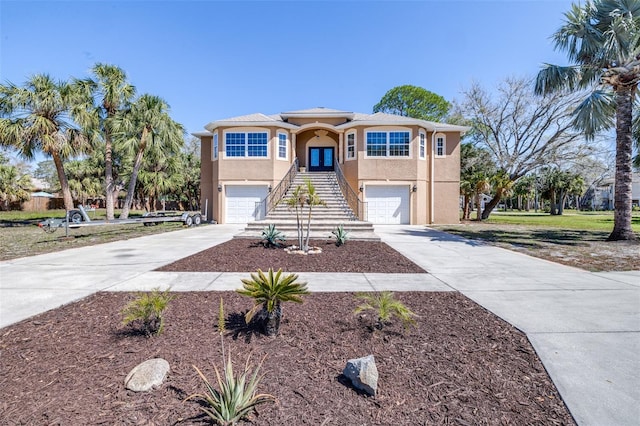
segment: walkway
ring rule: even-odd
[[[579,425],[638,425],[640,417],[640,272],[591,273],[474,242],[417,226],[377,226],[376,231],[384,241],[426,269],[431,273],[402,275],[402,280],[392,274],[341,274],[340,282],[336,283],[335,274],[308,273],[300,274],[312,291],[363,291],[378,290],[459,291],[526,333]],[[98,291],[118,291],[147,290],[158,286],[176,291],[195,290],[231,290],[239,287],[239,279],[248,274],[153,272],[155,268],[227,240],[242,230],[240,226],[214,225],[14,260],[0,263],[0,328],[39,313],[79,299]]]

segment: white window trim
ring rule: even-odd
[[[413,138],[413,134],[411,129],[405,128],[397,128],[384,127],[380,128],[371,128],[365,129],[364,136],[364,154],[365,158],[372,159],[380,159],[405,160],[413,158],[411,151]],[[407,156],[393,156],[389,155],[389,150],[390,144],[388,135],[393,132],[400,132],[409,133],[409,148]],[[385,156],[369,156],[367,142],[369,133],[376,133],[378,132],[383,133],[387,133],[387,150]]]
[[[230,128],[223,131],[223,158],[227,160],[265,160],[270,158],[271,151],[269,142],[271,138],[271,133],[269,129],[261,128],[245,127],[240,128]],[[249,133],[267,133],[267,152],[266,156],[260,157],[251,157],[247,155],[248,149],[248,138],[246,135]],[[226,135],[229,133],[245,133],[245,156],[227,156],[226,149]]]
[[[419,159],[425,160],[426,158],[427,147],[426,140],[426,133],[422,130],[419,131],[418,144],[418,153]]]
[[[212,161],[216,161],[218,158],[219,142],[218,133],[219,132],[215,131],[212,138]]]
[[[289,138],[287,133],[283,131],[278,131],[276,134],[276,158],[280,160],[288,160],[289,156]],[[285,156],[283,157],[280,156],[280,135],[284,135],[285,137]]]
[[[434,152],[434,156],[437,158],[445,158],[446,156],[446,135],[445,135],[441,133],[437,133],[435,136]],[[441,137],[442,141],[442,153],[440,156],[438,153],[438,141]]]
[[[353,132],[348,132],[346,135],[346,161],[351,161],[356,160],[357,156],[357,135],[355,131],[351,131]],[[349,157],[349,136],[353,134],[353,146],[354,148],[353,153],[353,157]]]

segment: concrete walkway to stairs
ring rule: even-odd
[[[459,291],[526,333],[579,425],[640,425],[640,272],[592,273],[460,238],[419,226],[391,225],[374,228],[382,240],[427,270],[430,274],[340,274],[340,280],[335,280],[335,274],[309,273],[300,274],[312,291],[370,291],[386,289],[400,291]],[[225,241],[242,231],[242,227],[234,225],[212,225],[95,246],[0,262],[0,327],[4,327],[48,310],[87,296],[97,291],[128,291],[171,287],[172,291],[201,290],[232,290],[240,287],[240,279],[248,274],[154,272],[158,267]]]

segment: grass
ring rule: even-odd
[[[484,222],[491,224],[500,224],[517,225],[550,228],[557,228],[574,230],[597,231],[611,232],[613,230],[614,220],[613,212],[586,212],[571,210],[565,210],[564,214],[559,216],[553,216],[547,213],[521,212],[493,212],[489,218]],[[632,221],[632,227],[635,232],[640,232],[640,212],[633,212]]]
[[[182,222],[171,222],[160,224],[156,226],[145,226],[141,224],[113,225],[76,228],[69,228],[69,237],[65,237],[65,231],[63,227],[50,234],[46,233],[36,225],[47,218],[61,218],[65,216],[65,210],[51,210],[39,212],[22,212],[18,211],[0,212],[0,240],[4,243],[0,244],[0,261],[53,252],[67,249],[87,246],[183,229]],[[94,212],[87,212],[92,220],[104,219],[106,215],[105,209],[100,209]],[[133,211],[130,217],[141,216],[143,211]],[[120,212],[116,211],[116,218]]]

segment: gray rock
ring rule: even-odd
[[[169,363],[165,360],[161,358],[155,358],[143,362],[132,369],[126,377],[124,383],[126,388],[135,392],[148,391],[161,386],[166,376],[170,369]]]
[[[373,354],[362,358],[348,360],[346,366],[343,371],[343,375],[349,379],[350,379],[354,387],[363,391],[371,395],[375,396],[377,391],[378,373]]]

